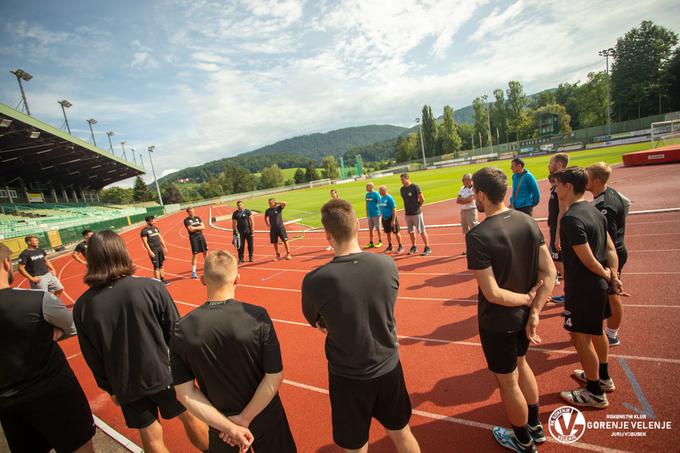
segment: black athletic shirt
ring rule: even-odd
[[[237,224],[237,230],[242,234],[247,234],[251,233],[249,218],[252,214],[250,210],[246,209],[241,211],[237,210],[233,212],[232,216],[232,220],[236,220]]]
[[[74,336],[76,332],[71,313],[58,298],[46,291],[7,288],[0,291],[0,409],[31,401],[44,395],[64,389],[77,382],[61,348],[53,340],[53,328],[58,327],[68,336]]]
[[[149,226],[147,225],[141,230],[140,235],[141,238],[147,237],[147,242],[152,251],[162,250],[162,245],[160,239],[160,230],[155,226]]]
[[[273,324],[267,312],[264,308],[232,299],[219,302],[208,302],[192,311],[175,324],[170,345],[173,380],[176,385],[197,379],[200,387],[209,400],[219,411],[228,416],[240,413],[248,404],[266,373],[271,374],[281,372],[283,368],[280,348]]]
[[[79,297],[74,307],[73,314],[82,353],[100,388],[115,396],[123,403],[134,401],[146,395],[157,393],[172,384],[169,360],[169,343],[174,323],[179,319],[178,311],[164,284],[158,280],[128,276],[115,281],[109,286],[89,289]]]
[[[622,251],[626,249],[624,241],[626,217],[627,217],[630,202],[614,189],[609,186],[606,190],[596,197],[593,203],[596,208],[604,215],[607,220],[607,229],[615,245],[617,251]]]
[[[394,310],[399,288],[399,275],[394,261],[387,256],[363,252],[339,257],[307,274],[302,283],[302,311],[310,325],[315,326],[318,320],[328,329],[325,345],[330,374],[360,380],[372,379],[390,372],[397,366],[399,359]]]
[[[36,249],[26,248],[19,256],[18,263],[25,266],[26,271],[32,276],[36,277],[44,275],[50,272],[46,264],[45,259],[47,254],[42,248],[34,248]]]
[[[560,237],[562,248],[562,255],[564,268],[565,296],[568,300],[574,297],[588,297],[595,290],[607,289],[609,286],[605,279],[591,272],[580,260],[573,249],[573,245],[589,244],[591,250],[596,259],[605,267],[607,263],[607,222],[605,218],[590,202],[579,202],[571,205],[569,209],[564,213],[560,223]]]
[[[550,195],[548,203],[548,217],[547,221],[550,231],[554,233],[557,230],[559,213],[559,201],[556,190],[556,186],[552,186],[550,190]]]
[[[417,215],[421,213],[421,206],[418,202],[418,194],[422,193],[418,185],[411,184],[407,187],[402,186],[400,190],[401,195],[403,199],[405,211],[405,215]]]
[[[86,257],[88,244],[87,246],[87,240],[84,240],[75,247],[74,251],[79,253],[85,257]]]
[[[499,287],[518,293],[527,293],[536,284],[538,276],[539,249],[544,243],[543,235],[533,218],[519,211],[508,210],[487,218],[468,232],[465,237],[468,268],[472,270],[481,270],[491,267]],[[478,287],[478,320],[480,329],[501,332],[516,332],[524,328],[530,307],[507,307],[489,302]]]
[[[202,223],[202,221],[200,217],[196,216],[192,217],[186,217],[184,220],[184,225],[187,229],[187,231],[190,226],[196,226]],[[203,235],[203,233],[200,229],[199,231],[189,232],[189,238],[191,239],[199,237]]]
[[[269,219],[270,228],[282,228],[284,225],[282,217],[282,213],[283,207],[278,205],[272,208],[268,208],[265,212],[265,216]]]

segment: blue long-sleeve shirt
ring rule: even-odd
[[[510,204],[515,208],[533,207],[539,204],[540,200],[540,194],[538,185],[536,179],[526,168],[522,174],[512,174],[512,190],[510,200]]]

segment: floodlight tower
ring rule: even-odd
[[[31,116],[30,112],[29,107],[27,103],[25,92],[23,87],[22,80],[28,82],[34,77],[32,75],[21,69],[16,69],[9,72],[16,76],[20,89],[23,104],[25,108],[27,115]]]
[[[482,101],[484,102],[487,113],[488,138],[490,147],[490,152],[493,152],[492,138],[490,124],[490,115],[489,106],[487,102],[488,97],[484,93],[481,97]],[[481,144],[480,142],[480,146],[481,148]]]
[[[156,186],[158,196],[161,206],[164,206],[158,182],[156,176],[152,158],[151,154],[154,150],[155,149],[155,145],[153,145],[148,147],[149,158],[152,170],[152,173],[154,177],[154,182]],[[140,153],[140,157],[141,159],[141,155]]]
[[[127,161],[127,159],[125,151],[125,147],[124,145],[128,142],[124,141],[121,141],[120,144],[121,144],[123,156],[126,161]]]
[[[57,101],[58,104],[60,104],[63,114],[65,122],[66,127],[69,134],[70,136],[71,134],[70,127],[68,121],[65,111],[66,108],[69,108],[73,105],[67,100],[64,99],[60,101]]]
[[[113,150],[111,139],[111,136],[115,135],[113,131],[109,131],[105,133],[107,135],[110,146],[110,148],[112,155],[116,155],[115,154]]]
[[[132,155],[134,163],[135,163],[136,166],[137,164],[135,152],[135,148],[133,147],[132,146],[131,151]]]
[[[415,120],[419,126],[420,134],[421,148],[424,167],[425,170],[427,168],[426,161],[424,146],[424,139],[422,131],[422,126],[421,121],[419,116]]]
[[[91,118],[85,121],[89,124],[90,132],[91,130],[91,135],[93,142],[94,146],[97,146],[92,126],[98,122],[95,119]]]
[[[599,51],[598,54],[600,56],[605,56],[606,66],[607,85],[606,83],[607,91],[607,117],[608,135],[611,136],[611,107],[610,92],[609,67],[608,60],[610,56],[615,57],[617,51],[613,48],[610,48]]]

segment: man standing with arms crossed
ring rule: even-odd
[[[628,253],[624,242],[626,218],[631,204],[629,200],[617,191],[606,184],[611,176],[611,168],[606,162],[599,162],[587,167],[588,177],[587,190],[593,194],[594,198],[593,205],[607,218],[607,230],[614,243],[618,259],[618,269],[619,279],[623,267],[628,260]],[[621,298],[618,294],[610,294],[609,299],[612,315],[607,321],[606,334],[610,346],[619,346],[620,342],[618,331],[623,319],[623,306]]]
[[[240,235],[240,246],[238,249],[238,257],[239,263],[244,263],[245,242],[249,243],[248,244],[249,262],[253,262],[253,251],[254,253],[253,238],[254,224],[251,211],[243,208],[243,203],[240,199],[237,203],[237,209],[232,215],[232,229]]]
[[[507,190],[507,176],[499,168],[487,167],[476,172],[473,177],[477,208],[486,214],[486,219],[466,234],[468,268],[473,271],[479,286],[478,303],[479,334],[488,367],[497,380],[502,400],[513,430],[495,426],[492,432],[499,445],[517,452],[536,452],[535,444],[545,442],[546,438],[539,419],[539,392],[534,374],[526,359],[530,341],[541,342],[536,332],[540,313],[553,286],[556,272],[542,235],[535,221],[506,207],[504,201]]]
[[[93,234],[92,230],[86,229],[82,233],[84,240],[77,245],[74,250],[72,254],[72,258],[82,264],[87,265],[87,242]]]
[[[18,262],[18,267],[19,273],[29,281],[31,289],[39,289],[53,293],[55,296],[59,296],[63,293],[64,287],[56,276],[56,272],[52,264],[47,258],[47,253],[42,249],[38,247],[39,243],[39,239],[34,235],[29,235],[24,238],[28,247],[19,255]]]
[[[559,275],[554,283],[559,284],[559,277],[563,271],[559,231],[559,223],[561,219],[562,212],[566,210],[562,207],[557,195],[554,179],[554,174],[567,168],[569,160],[569,155],[565,153],[559,153],[554,155],[550,158],[548,167],[550,176],[549,178],[551,184],[549,201],[548,202],[548,214],[547,221],[550,237],[549,249]],[[551,297],[552,302],[557,303],[564,303],[564,295],[560,295]]]
[[[411,403],[406,387],[399,357],[394,311],[399,285],[398,272],[393,260],[384,255],[363,252],[357,240],[358,222],[351,204],[343,200],[331,200],[321,208],[321,218],[327,239],[335,251],[335,259],[306,275],[302,285],[302,311],[307,321],[326,335],[326,354],[329,372],[329,393],[331,405],[334,443],[349,452],[367,452],[371,421],[374,416],[384,427],[400,453],[420,453],[419,446],[408,425],[411,414]]]
[[[189,233],[189,237],[192,254],[192,278],[197,280],[198,276],[196,270],[197,255],[202,252],[204,260],[208,249],[207,244],[203,234],[205,227],[200,217],[194,215],[194,210],[191,206],[186,209],[187,216],[184,220],[184,225]]]
[[[428,240],[428,236],[426,231],[422,212],[421,208],[424,202],[424,197],[419,187],[410,182],[408,173],[404,173],[400,176],[402,184],[400,191],[403,200],[408,233],[409,233],[412,245],[408,253],[410,255],[417,253],[417,248],[415,244],[416,238],[416,229],[421,235],[424,245],[422,256],[426,256],[430,255],[431,251]]]
[[[460,215],[461,219],[461,225],[464,236],[475,226],[479,223],[477,213],[477,209],[475,201],[475,196],[472,181],[472,176],[470,173],[466,173],[462,179],[463,185],[460,190],[456,200],[457,204],[461,205]],[[463,255],[467,254],[464,250]]]
[[[364,248],[368,249],[376,247],[382,247],[380,227],[380,214],[381,216],[380,206],[381,196],[373,190],[374,184],[370,182],[366,186],[366,195],[365,199],[366,203],[366,211],[369,234],[369,244]],[[374,244],[373,240],[374,234],[374,230],[377,231],[378,238],[378,242]]]
[[[264,308],[235,300],[235,287],[238,281],[238,266],[233,256],[223,250],[208,254],[201,280],[207,287],[207,302],[189,313],[176,323],[170,345],[173,379],[178,396],[187,409],[210,426],[210,452],[239,451],[227,447],[223,440],[243,447],[252,442],[252,449],[258,453],[294,453],[296,448],[278,392],[283,376],[283,367],[279,343],[271,319]],[[198,389],[193,383],[198,380]]]
[[[512,193],[510,199],[510,204],[513,209],[521,211],[529,215],[533,215],[533,208],[540,203],[540,193],[538,185],[535,178],[525,167],[524,161],[521,158],[517,157],[511,160],[511,169],[513,173],[512,180]]]
[[[170,283],[164,279],[164,266],[165,256],[167,253],[167,248],[159,229],[154,225],[155,221],[154,216],[147,216],[145,219],[147,225],[141,230],[140,235],[145,249],[149,255],[153,267],[154,277],[162,282],[166,285]]]
[[[385,250],[386,253],[393,251],[391,236],[392,232],[395,236],[398,243],[398,247],[394,254],[400,254],[404,251],[402,244],[399,225],[396,210],[396,203],[394,199],[387,191],[387,187],[383,185],[378,189],[381,196],[380,203],[380,207],[382,218],[382,224],[388,240],[388,246]]]
[[[269,207],[265,212],[264,216],[266,225],[270,228],[270,241],[273,245],[275,250],[276,256],[275,260],[279,260],[281,257],[279,251],[278,239],[280,238],[284,245],[286,252],[285,260],[291,260],[292,256],[289,249],[287,232],[286,231],[282,217],[282,211],[286,205],[284,201],[277,203],[273,197],[268,200]]]

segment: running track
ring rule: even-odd
[[[396,256],[401,283],[396,312],[401,356],[414,409],[411,426],[424,452],[465,451],[502,451],[488,432],[493,424],[507,424],[493,376],[487,371],[477,335],[476,286],[462,255],[464,244],[459,228],[430,229],[432,256]],[[624,271],[624,284],[633,297],[625,300],[626,316],[621,334],[623,345],[611,350],[610,371],[617,384],[617,391],[609,395],[610,407],[603,411],[584,411],[587,421],[606,421],[608,415],[646,413],[649,420],[680,422],[676,408],[680,402],[680,352],[677,347],[677,333],[680,328],[680,305],[676,296],[680,291],[680,212],[629,216],[626,240],[631,257]],[[272,262],[272,249],[263,233],[255,236],[256,263],[241,266],[237,298],[264,306],[274,320],[283,353],[285,379],[280,392],[300,452],[339,452],[332,442],[326,368],[322,334],[307,325],[300,311],[300,285],[305,273],[331,259],[323,234],[309,233],[304,238],[291,243],[294,261]],[[570,375],[579,364],[561,324],[561,307],[549,303],[544,310],[539,331],[544,343],[529,350],[528,359],[536,374],[541,396],[541,418],[544,424],[553,410],[563,405],[557,393],[579,385]],[[634,201],[633,210],[680,207],[680,179],[676,176],[680,165],[615,170],[612,185]],[[190,257],[187,234],[182,224],[183,212],[157,220],[169,247],[166,275],[173,282],[169,289],[182,315],[203,302],[204,288],[190,277]],[[588,429],[578,443],[567,446],[548,441],[541,451],[575,450],[606,451],[676,450],[674,430],[647,430],[645,437],[628,438],[612,437],[612,431]],[[76,338],[60,343],[87,394],[94,414],[137,445],[142,444],[136,432],[125,427],[122,415],[105,392],[99,390],[80,353]],[[55,267],[68,292],[63,299],[70,304],[85,290],[82,278],[85,268],[67,255],[54,260]],[[458,222],[456,203],[448,201],[425,206],[425,220],[431,224]],[[141,276],[152,276],[148,258],[141,245],[138,228],[123,234]],[[164,421],[166,443],[173,452],[192,451],[178,421]],[[374,421],[370,438],[370,451],[395,451],[379,425]],[[233,250],[228,232],[208,228],[205,233],[210,248]],[[207,221],[210,208],[197,208],[197,214]],[[545,216],[545,199],[536,212],[537,217]],[[213,215],[228,214],[229,208],[214,208]],[[256,216],[256,228],[263,228],[262,216]],[[452,195],[457,194],[458,182],[452,182]],[[361,233],[360,242],[367,243],[367,233]],[[546,182],[541,182],[542,194],[546,194]]]

